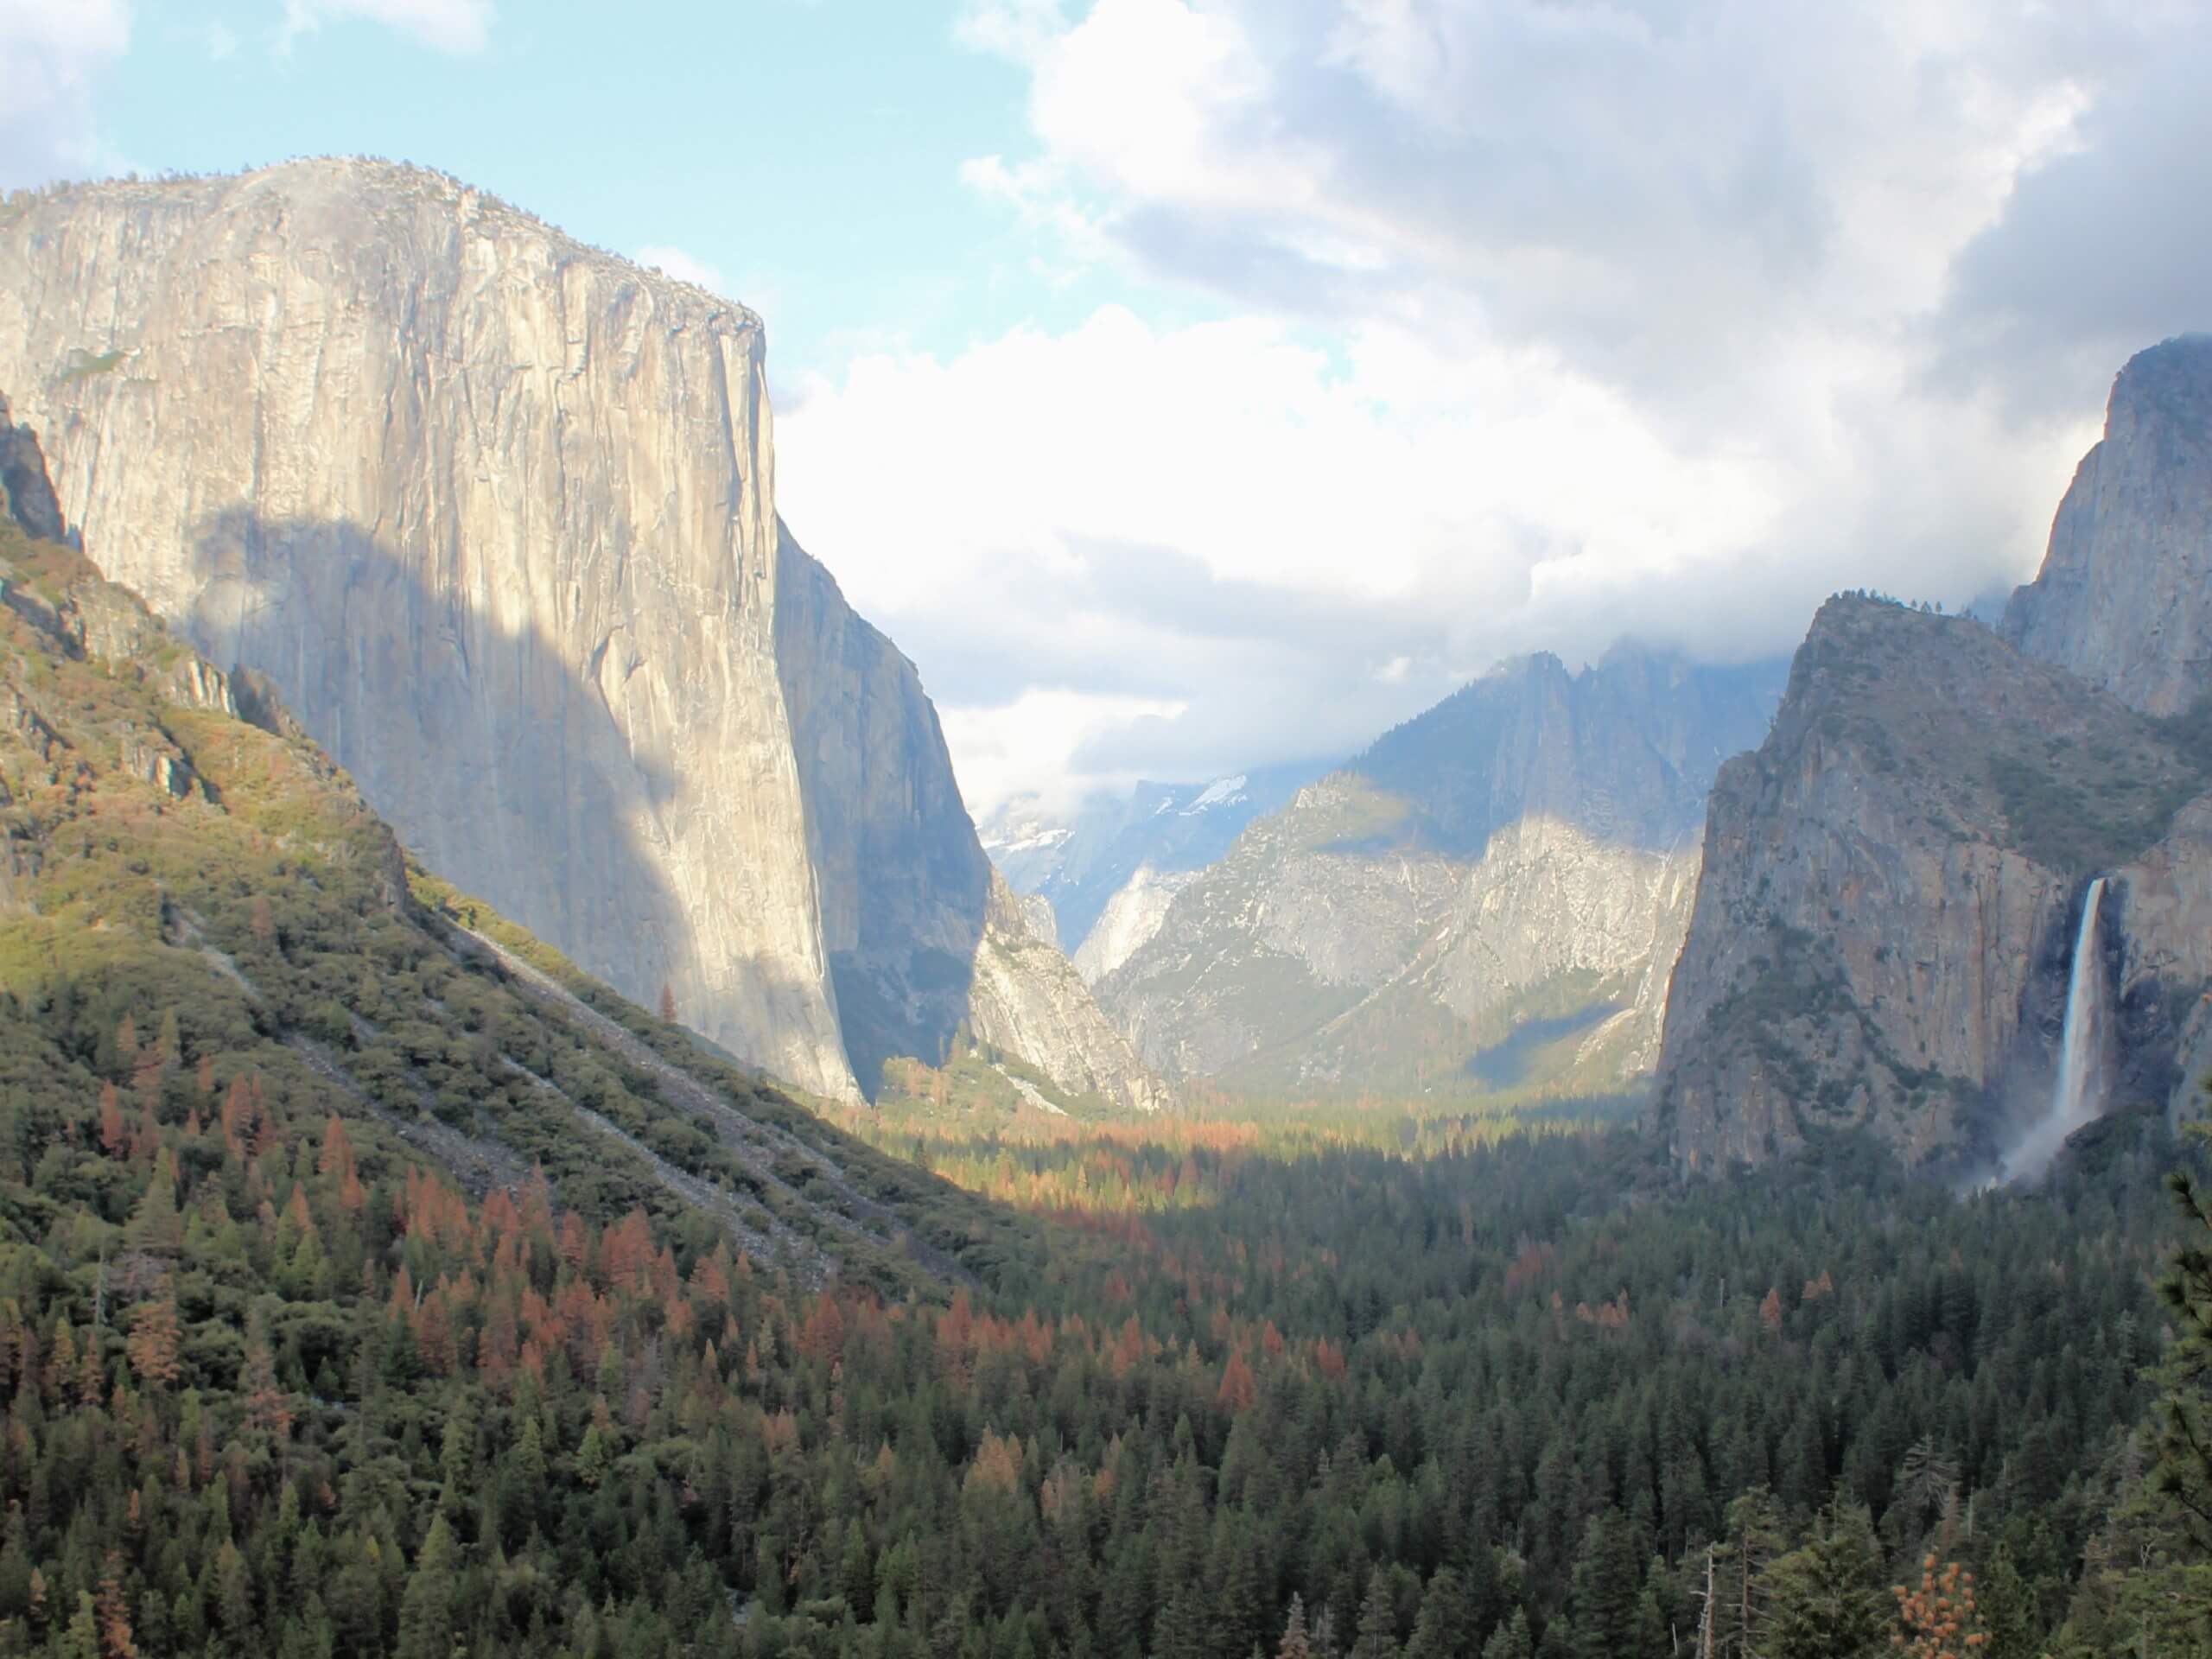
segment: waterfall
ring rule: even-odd
[[[2086,893],[2071,964],[2057,1074],[2049,1109],[2005,1160],[2007,1181],[2041,1174],[2068,1137],[2095,1117],[2101,1102],[2099,1086],[2104,1035],[2103,1009],[2105,979],[2100,939],[2101,900],[2106,882],[2101,875],[2092,881]]]

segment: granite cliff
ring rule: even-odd
[[[1723,757],[1759,741],[1779,690],[1779,666],[1703,669],[1627,645],[1578,674],[1546,655],[1508,664],[1383,738],[1352,764],[1300,790],[1288,806],[1249,825],[1224,857],[1172,893],[1154,931],[1096,989],[1148,1064],[1171,1076],[1213,1077],[1265,1091],[1343,1093],[1624,1087],[1654,1065],[1666,982],[1689,912],[1706,788]]]
[[[2212,604],[2212,348],[2183,340],[2139,354],[2118,378],[2105,438],[2085,460],[2057,515],[2042,575],[2012,601],[2000,630],[1859,595],[1830,601],[1797,654],[1783,709],[1764,747],[1721,769],[1708,817],[1702,887],[1669,999],[1656,1112],[1679,1167],[1709,1171],[1786,1154],[1834,1129],[1866,1129],[1909,1162],[1986,1167],[2048,1107],[2084,899],[2102,875],[2099,961],[2084,964],[2114,1015],[2094,1059],[2101,1103],[2183,1109],[2212,1058],[2212,723],[2207,717]]]
[[[746,308],[580,245],[533,219],[442,175],[374,162],[321,161],[226,179],[80,187],[30,200],[0,226],[0,380],[45,439],[62,513],[84,530],[107,575],[132,587],[212,660],[259,670],[423,859],[641,1001],[666,993],[685,1020],[747,1060],[816,1093],[850,1097],[887,1052],[951,1039],[988,929],[988,874],[912,666],[854,613],[777,518],[762,322]],[[1026,1055],[1051,1076],[1096,1080],[1096,1051]],[[1124,1050],[1106,1092],[1133,1104],[1151,1087]]]
[[[1783,709],[1765,746],[1723,768],[1711,798],[1702,886],[1669,1003],[1658,1111],[1681,1166],[1708,1169],[1792,1151],[1823,1127],[1869,1128],[1910,1161],[1994,1151],[2047,1096],[2082,896],[2093,873],[2119,871],[2161,841],[2177,808],[2203,786],[2194,750],[2164,727],[2057,668],[2023,658],[1980,623],[1848,596],[1824,606],[1798,656]]]
[[[2120,371],[2109,399],[2105,435],[2086,454],[2056,513],[2045,561],[2036,581],[2014,594],[2000,630],[2024,654],[2064,667],[2145,713],[2181,715],[2212,684],[2212,335],[2171,340],[2139,353]]]

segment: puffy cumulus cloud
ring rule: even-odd
[[[2006,0],[1871,0],[1815,9],[1753,0],[969,0],[960,36],[1024,68],[1033,143],[1026,153],[976,158],[964,176],[1100,279],[1134,278],[1207,292],[1226,321],[1165,329],[1111,307],[1058,334],[1024,328],[951,358],[873,357],[808,387],[784,424],[783,495],[795,525],[915,657],[964,734],[1042,689],[1095,702],[1084,735],[1037,755],[1030,785],[1055,791],[1133,771],[1191,774],[1349,748],[1501,654],[1541,647],[1586,657],[1623,631],[1735,658],[1789,648],[1822,594],[1861,583],[1957,603],[2027,574],[2112,372],[2128,350],[2183,324],[2205,248],[2204,8],[2108,0],[2024,10]]]
[[[361,20],[385,25],[440,51],[469,54],[484,49],[495,14],[492,0],[285,0],[284,40],[288,42],[298,35],[338,20]]]
[[[1027,48],[1038,157],[1072,197],[1091,201],[1128,255],[1154,271],[1202,282],[1234,298],[1322,317],[1394,316],[1428,332],[1482,327],[1509,338],[1541,337],[1567,361],[1651,397],[1672,399],[1691,380],[1733,396],[1809,339],[1876,332],[1936,302],[1960,244],[1993,220],[2023,169],[2064,148],[2089,93],[2083,76],[2125,54],[2085,49],[2095,31],[2052,13],[2025,20],[2007,0],[1881,0],[1811,10],[1750,0],[1096,0],[1084,15]],[[1701,423],[1726,402],[1717,394],[1684,410]]]
[[[129,45],[130,17],[124,0],[0,0],[0,187],[19,187],[104,170],[93,118],[92,86],[99,74],[124,54]]]
[[[1110,307],[1064,335],[1023,329],[950,359],[875,355],[804,385],[779,418],[779,499],[796,533],[919,664],[942,709],[972,807],[1032,790],[1059,801],[1138,776],[1200,777],[1281,760],[1347,754],[1501,656],[1540,645],[1592,656],[1622,632],[1734,658],[1783,646],[1826,593],[1847,582],[1958,599],[2015,575],[2080,434],[2025,445],[1980,404],[1912,403],[1893,381],[1854,387],[1843,410],[1811,398],[1766,439],[1669,443],[1622,393],[1530,346],[1482,342],[1455,351],[1398,326],[1366,324],[1324,352],[1285,321],[1247,317],[1163,331]],[[1945,449],[1967,464],[1939,491],[1923,457]],[[1859,467],[1896,468],[1901,482],[1875,504]]]
[[[2022,180],[1999,219],[1970,243],[1954,264],[1944,304],[1927,329],[1946,385],[1997,385],[2024,411],[2076,404],[2095,397],[2118,361],[2148,341],[2212,327],[2212,10],[2197,9],[2180,28],[2154,11],[2133,39],[2139,57],[2083,115],[2074,145]]]

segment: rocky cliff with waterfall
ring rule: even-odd
[[[1706,791],[1722,759],[1759,741],[1781,689],[1778,664],[1714,669],[1626,644],[1580,672],[1548,655],[1509,663],[1383,738],[1357,760],[1299,790],[1288,805],[1249,824],[1218,861],[1176,886],[1136,947],[1096,988],[1149,1065],[1171,1076],[1211,1078],[1264,1094],[1616,1092],[1647,1075],[1655,1062],[1667,985],[1694,894]]]
[[[2212,354],[2185,340],[2144,353],[2119,378],[2108,430],[2060,510],[2044,574],[2012,601],[2002,631],[1869,597],[1840,596],[1822,608],[1796,658],[1782,711],[1765,745],[1721,769],[1708,815],[1702,885],[1669,997],[1656,1113],[1680,1167],[1709,1171],[1796,1151],[1840,1131],[1868,1131],[1907,1160],[2018,1173],[2060,1119],[2126,1106],[2185,1109],[2211,1053],[2212,740],[2195,571],[2212,553],[2211,435],[2199,415],[2212,384]],[[2085,1080],[2069,1104],[2063,1065],[2069,1003],[2088,1002]]]
[[[211,658],[260,671],[423,858],[641,1001],[667,994],[685,1021],[742,1058],[816,1093],[851,1097],[892,1052],[936,1060],[962,1026],[1018,1051],[1014,1033],[989,1028],[1015,951],[995,949],[990,997],[972,997],[984,950],[1033,942],[1001,909],[913,666],[856,614],[778,520],[762,321],[746,308],[577,244],[525,214],[443,176],[377,162],[324,161],[231,178],[80,187],[30,200],[0,225],[0,381],[44,439],[62,510],[109,575],[129,584]],[[1066,1086],[1139,1105],[1158,1096],[1071,971],[1042,973],[1020,990],[1054,1013],[1024,1027],[1052,1046],[1023,1057]]]

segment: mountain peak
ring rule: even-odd
[[[2201,435],[2212,423],[2212,334],[2195,333],[2171,337],[2133,356],[2116,377],[2107,408],[2108,430],[2118,423],[2183,422]]]
[[[2055,518],[2046,559],[2036,580],[2014,594],[2000,631],[2024,653],[2064,667],[2146,713],[2180,714],[2212,689],[2212,334],[2171,338],[2133,357],[2114,382],[2104,437],[2084,458]]]

